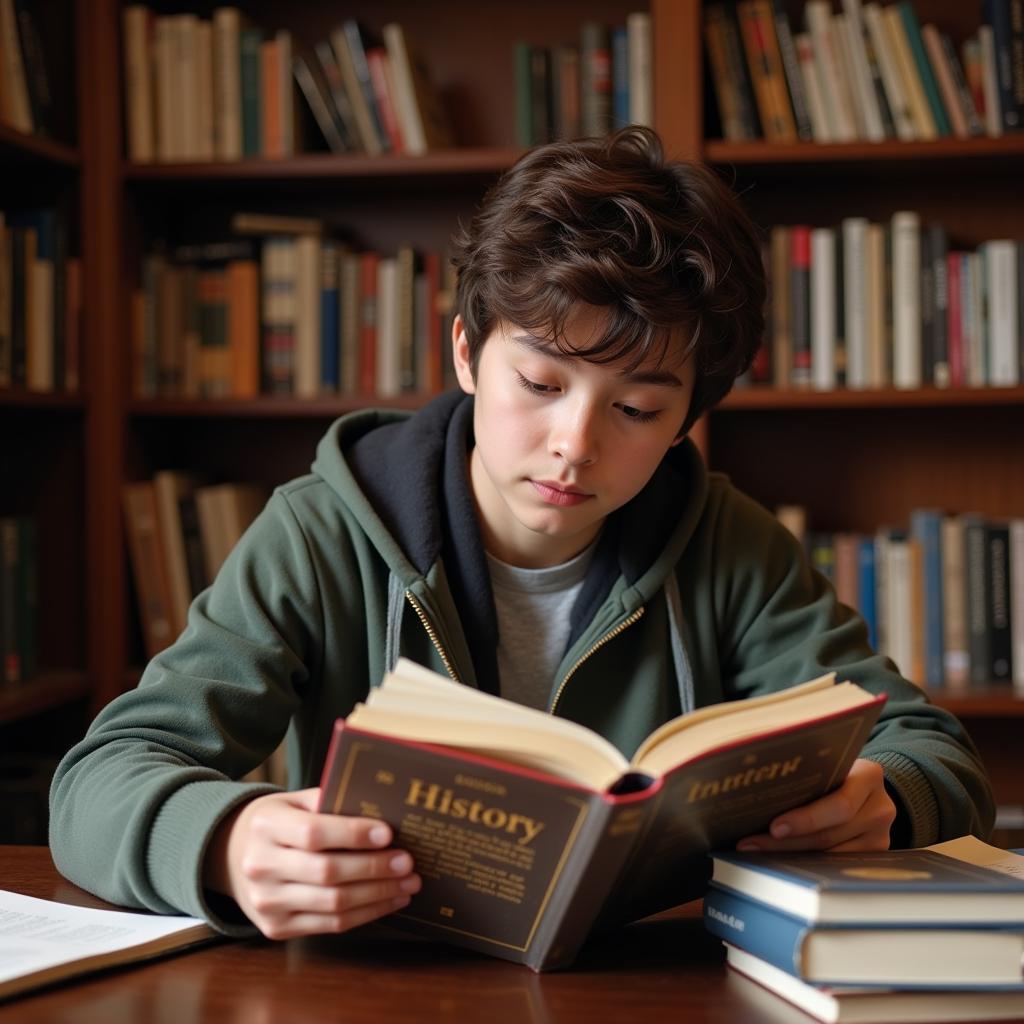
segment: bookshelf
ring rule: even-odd
[[[376,400],[370,396],[300,401],[268,396],[244,401],[133,398],[129,389],[130,298],[147,240],[162,235],[189,242],[209,215],[239,208],[304,215],[327,213],[372,247],[389,249],[403,241],[440,248],[458,218],[468,214],[484,189],[517,158],[512,44],[522,37],[545,45],[576,37],[583,20],[619,22],[644,4],[627,0],[576,0],[483,5],[468,0],[353,2],[343,12],[377,29],[391,19],[403,24],[424,54],[453,118],[457,148],[410,157],[301,153],[291,158],[201,163],[134,163],[124,153],[120,1],[54,0],[41,6],[64,26],[52,46],[65,46],[57,95],[78,97],[63,134],[50,141],[0,128],[0,159],[25,187],[73,196],[81,239],[85,293],[83,387],[78,397],[0,393],[3,428],[31,438],[24,453],[5,456],[4,478],[33,482],[25,501],[56,529],[68,507],[83,510],[74,528],[61,534],[41,571],[51,604],[46,669],[71,672],[39,683],[40,697],[4,699],[0,719],[8,723],[85,695],[93,712],[134,682],[143,659],[122,523],[121,487],[165,468],[196,470],[213,479],[250,479],[269,486],[307,470],[316,441],[333,417]],[[813,393],[754,389],[735,392],[693,432],[710,463],[766,504],[800,502],[824,528],[871,531],[883,522],[903,522],[918,504],[978,510],[994,516],[1024,515],[1024,483],[1019,454],[1024,436],[1024,388]],[[952,235],[970,245],[1009,231],[1024,237],[1019,185],[1024,167],[1024,135],[962,140],[838,144],[730,142],[715,137],[706,94],[701,0],[651,0],[656,127],[672,155],[705,160],[734,182],[761,226],[792,222],[831,223],[853,212],[880,219],[907,207],[946,223]],[[1004,687],[935,697],[965,719],[989,760],[1002,801],[1024,804],[1008,759],[1024,703]],[[337,6],[321,0],[288,8],[259,0],[239,4],[256,25],[290,29],[300,49],[325,36],[339,17]],[[914,0],[921,19],[934,19],[957,40],[973,31],[981,18],[981,0],[954,6],[937,0]],[[195,12],[209,18],[215,3],[153,2],[158,13]],[[43,482],[37,463],[55,445],[62,482]],[[422,399],[407,396],[380,404],[414,408]],[[782,4],[795,19],[802,4]]]
[[[907,525],[913,507],[934,507],[1001,518],[1024,515],[1024,476],[1021,455],[1024,432],[1024,387],[939,388],[811,391],[779,390],[763,385],[734,391],[709,418],[705,452],[712,467],[727,472],[735,483],[769,507],[788,502],[805,506],[811,529],[871,533],[881,525]],[[922,223],[941,221],[959,246],[971,248],[990,238],[1024,238],[1024,209],[1018,184],[1024,171],[1024,134],[931,140],[838,143],[735,141],[720,139],[713,107],[705,103],[692,109],[702,119],[700,156],[732,181],[761,227],[800,223],[828,226],[855,215],[885,222],[898,210],[918,210]],[[1024,802],[1015,743],[1024,704],[1010,686],[992,683],[958,692],[948,688],[929,691],[933,700],[959,716],[967,724],[993,778],[999,804],[1019,808]],[[982,18],[982,3],[947,4],[937,0],[913,0],[921,24],[932,21],[958,44],[975,31]],[[801,24],[802,3],[780,3],[794,25]]]

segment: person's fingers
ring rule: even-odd
[[[256,921],[257,925],[266,937],[277,940],[309,935],[344,932],[378,919],[407,906],[411,898],[406,895],[354,908],[344,912],[327,914],[311,912],[296,913],[263,921]]]
[[[327,887],[297,883],[259,887],[250,895],[252,909],[263,918],[280,917],[302,913],[332,915],[349,914],[358,909],[413,895],[421,888],[419,876],[412,875],[405,878],[355,883],[348,885]]]
[[[288,801],[253,803],[248,823],[251,834],[266,841],[303,850],[314,851],[345,849],[372,849],[386,847],[392,840],[392,831],[387,824],[375,819],[316,813]]]
[[[406,877],[413,869],[413,859],[407,852],[391,849],[368,853],[332,852],[312,852],[291,847],[278,846],[265,849],[264,856],[251,858],[242,864],[242,873],[254,882],[293,882],[324,886],[332,886],[366,880]]]

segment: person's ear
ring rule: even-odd
[[[474,375],[471,368],[470,349],[468,340],[466,336],[464,324],[460,315],[456,315],[453,321],[452,332],[453,360],[457,379],[460,387],[466,394],[474,394],[476,389]]]

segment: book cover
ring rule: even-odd
[[[402,660],[395,671],[348,719],[337,723],[321,781],[321,811],[379,817],[396,829],[395,845],[411,852],[424,885],[407,909],[389,920],[413,931],[526,964],[537,970],[568,965],[594,924],[630,920],[699,895],[707,878],[707,851],[762,829],[775,815],[831,789],[843,778],[876,718],[882,700],[864,695],[841,711],[831,702],[840,695],[827,678],[764,700],[705,708],[667,724],[642,745],[632,763],[590,730],[453,683]],[[719,733],[720,723],[745,714],[747,735]],[[796,715],[796,699],[808,694],[819,711]]]
[[[923,848],[872,852],[774,853],[753,854],[720,850],[714,853],[712,883],[815,923],[872,925],[891,924],[951,927],[955,925],[990,926],[998,924],[1020,926],[1024,919],[1024,856],[992,847],[971,835]]]

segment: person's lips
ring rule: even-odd
[[[551,481],[530,480],[532,485],[542,500],[549,504],[565,507],[575,506],[588,500],[594,496],[572,485],[561,484]]]

